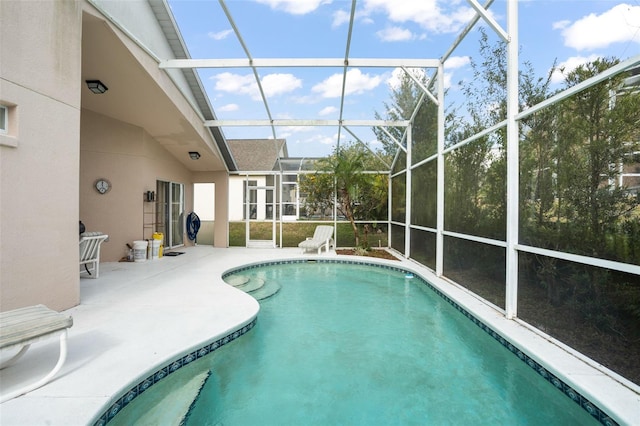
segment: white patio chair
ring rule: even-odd
[[[309,237],[305,240],[299,243],[299,247],[303,249],[303,253],[309,250],[317,250],[319,255],[321,253],[322,247],[325,247],[327,252],[329,251],[330,247],[333,243],[332,237],[333,233],[333,226],[320,225],[315,228],[313,237]]]
[[[79,264],[80,266],[84,265],[86,272],[95,279],[99,277],[100,247],[103,242],[108,239],[108,235],[97,232],[85,232],[80,235],[79,246]]]

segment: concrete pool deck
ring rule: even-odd
[[[259,311],[259,305],[253,298],[223,282],[220,276],[227,270],[249,263],[287,259],[338,257],[333,252],[320,254],[302,254],[298,248],[274,249],[214,248],[209,245],[180,249],[184,255],[139,263],[102,263],[99,280],[81,278],[81,304],[65,312],[73,315],[74,325],[69,331],[69,349],[67,361],[56,377],[46,386],[0,405],[0,422],[3,426],[18,425],[89,425],[118,397],[133,384],[171,359],[229,332],[251,321]],[[562,379],[576,388],[621,424],[640,424],[640,392],[637,386],[623,383],[598,371],[586,361],[575,357],[569,349],[553,343],[518,322],[506,320],[503,315],[464,290],[434,277],[431,272],[410,261],[404,260],[393,264],[418,273],[497,332],[506,337],[555,374],[562,371]],[[0,393],[4,394],[44,375],[57,360],[59,347],[58,339],[49,339],[34,345],[18,363],[0,372]],[[339,256],[351,260],[363,260],[352,256]],[[367,262],[380,262],[366,257]]]

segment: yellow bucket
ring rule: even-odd
[[[158,252],[158,256],[159,258],[163,256],[163,243],[164,237],[163,233],[155,232],[152,237],[155,240],[160,240],[160,246]]]

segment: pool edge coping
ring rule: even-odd
[[[591,363],[587,363],[582,356],[596,364],[597,363],[584,355],[577,357],[578,352],[540,331],[525,326],[519,321],[507,319],[502,311],[455,283],[434,275],[432,271],[415,264],[409,259],[390,260],[374,258],[351,259],[355,256],[342,255],[331,258],[322,257],[296,258],[254,262],[224,270],[222,279],[231,274],[273,264],[289,264],[313,262],[325,263],[360,264],[413,273],[420,281],[464,315],[477,326],[496,340],[561,392],[593,417],[597,421],[604,425],[631,424],[617,409],[587,390],[568,375],[559,370],[553,364],[533,355],[523,342],[512,342],[513,336],[505,336],[506,332],[496,325],[493,321],[489,321],[467,304],[456,299],[456,296],[442,287],[446,284],[463,293],[496,314],[500,314],[499,320],[523,328],[527,332],[542,338],[551,345],[565,351],[567,355],[585,364],[588,368],[595,369]],[[638,396],[637,402],[640,403],[640,395],[617,379],[598,369],[599,375],[615,381],[622,387]],[[428,279],[423,275],[429,275]]]
[[[270,265],[315,262],[326,263],[359,264],[412,273],[423,283],[505,347],[526,364],[590,414],[597,421],[605,425],[628,424],[624,415],[601,399],[589,392],[584,392],[583,386],[577,386],[576,382],[547,363],[540,362],[529,354],[527,349],[518,348],[519,342],[512,343],[500,333],[500,328],[483,316],[481,312],[476,312],[464,301],[459,300],[448,290],[463,291],[463,287],[436,276],[428,269],[414,264],[408,259],[389,260],[381,259],[350,259],[354,256],[338,256],[332,257],[313,257],[265,260],[245,264],[224,270],[219,277],[223,280],[228,274]],[[226,331],[218,334],[207,340],[205,345],[198,344],[176,356],[158,364],[160,368],[153,367],[142,374],[143,380],[134,379],[135,386],[125,386],[122,391],[117,393],[102,406],[108,408],[99,410],[90,424],[97,425],[106,425],[125,407],[139,395],[183,366],[190,364],[193,360],[206,356],[228,343],[244,335],[256,325],[258,312],[253,317]],[[501,319],[526,329],[531,334],[540,335],[534,331],[514,320],[507,320],[503,313]],[[488,303],[483,302],[484,307],[492,310],[494,314],[501,312]],[[186,363],[175,363],[195,354],[196,358]],[[552,337],[547,336],[548,343],[557,347]],[[476,296],[466,294],[478,302],[483,301]],[[546,377],[541,372],[540,368],[551,374]],[[444,289],[444,284],[452,285],[452,288]],[[572,357],[584,362],[573,354],[569,353]],[[587,393],[592,399],[585,397],[583,393]],[[638,397],[636,401],[640,404],[640,395]],[[144,388],[140,392],[139,385]],[[553,377],[559,381],[553,382]],[[573,388],[579,388],[582,393]],[[509,343],[514,349],[509,348]]]

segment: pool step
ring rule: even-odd
[[[280,291],[281,287],[279,283],[272,281],[268,281],[265,285],[258,289],[248,293],[249,294],[259,301],[264,300],[274,295]]]
[[[235,287],[241,286],[246,284],[250,279],[250,277],[243,275],[235,275],[228,277],[224,280],[226,283]]]
[[[282,286],[275,282],[266,282],[261,278],[242,275],[233,275],[225,279],[226,283],[235,287],[245,292],[253,297],[258,301],[266,299],[278,293]]]
[[[265,285],[265,281],[264,280],[260,278],[252,277],[244,284],[236,286],[236,288],[237,288],[248,293],[250,293],[257,290],[261,288]]]

